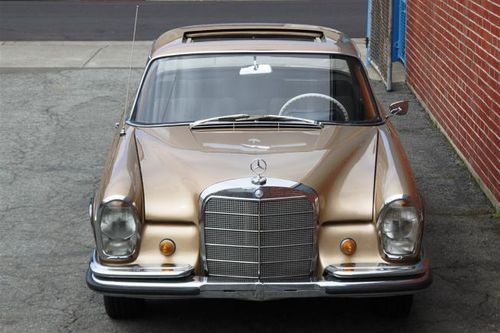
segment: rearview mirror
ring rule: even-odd
[[[263,74],[267,74],[272,73],[272,69],[271,65],[267,64],[258,64],[256,55],[254,55],[253,58],[253,65],[246,67],[242,67],[239,72],[240,75],[244,75]]]
[[[389,115],[386,116],[386,119],[392,116],[397,115],[406,115],[408,111],[409,107],[409,102],[407,101],[399,101],[392,103],[389,107]]]
[[[267,74],[272,73],[272,69],[270,65],[266,64],[262,64],[258,65],[253,65],[246,67],[241,68],[239,74],[242,75],[262,74]]]

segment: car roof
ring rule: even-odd
[[[286,52],[309,53],[333,53],[359,57],[359,51],[351,40],[342,32],[326,27],[296,24],[219,24],[188,26],[167,31],[154,41],[150,54],[151,58],[180,54],[207,53],[243,52]]]

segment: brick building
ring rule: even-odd
[[[500,191],[500,92],[499,82],[500,60],[500,0],[369,0],[369,11],[371,15],[368,31],[373,49],[393,50],[388,59],[380,56],[381,52],[373,52],[373,59],[380,64],[378,68],[384,68],[385,62],[400,60],[405,63],[407,83],[455,148],[494,205],[499,209]],[[392,37],[392,49],[381,43],[377,43],[376,34],[389,37],[380,39],[386,42]],[[390,90],[390,70],[386,78]],[[379,71],[383,77],[384,71]]]
[[[499,44],[500,36],[500,0],[466,0],[462,1],[450,0],[429,1],[425,0],[412,0],[407,2],[406,60],[407,82],[455,147],[483,188],[486,193],[497,206],[500,199],[500,91],[499,82],[500,60]]]

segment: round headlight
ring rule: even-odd
[[[108,259],[128,259],[135,251],[138,240],[138,227],[139,223],[135,208],[126,202],[120,200],[116,200],[104,204],[101,208],[100,218],[97,222],[100,236],[100,247],[102,255]]]
[[[135,234],[136,230],[136,223],[133,211],[131,207],[107,207],[107,206],[103,208],[100,227],[103,234],[111,239],[127,239],[131,237]]]
[[[421,222],[420,215],[416,207],[412,205],[410,201],[404,200],[396,200],[387,204],[381,211],[377,224],[381,243],[384,253],[390,256],[395,256],[399,259],[403,259],[407,256],[414,255],[419,245],[421,232]]]

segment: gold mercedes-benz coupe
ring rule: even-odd
[[[407,113],[408,103],[403,101],[392,104],[387,113],[374,97],[357,48],[346,35],[330,28],[289,24],[233,24],[184,27],[166,32],[154,42],[142,80],[130,111],[124,115],[118,127],[99,187],[90,203],[89,211],[96,244],[86,276],[88,287],[104,295],[105,309],[111,318],[132,317],[142,312],[144,298],[231,298],[257,300],[306,297],[381,297],[380,307],[393,314],[406,315],[411,307],[413,293],[428,286],[432,282],[428,260],[423,257],[422,241],[424,210],[408,161],[394,128],[388,118]]]

